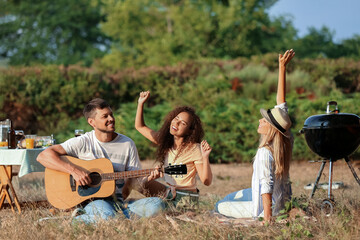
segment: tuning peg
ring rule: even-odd
[[[169,163],[168,165],[171,166],[173,164]]]

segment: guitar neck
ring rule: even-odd
[[[101,174],[102,178],[103,181],[107,181],[120,179],[131,178],[135,178],[139,177],[146,176],[150,175],[152,171],[156,170],[154,169],[145,169],[143,170],[126,171],[122,172],[106,173]]]

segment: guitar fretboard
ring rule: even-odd
[[[121,172],[107,173],[105,173],[101,174],[103,182],[104,181],[115,180],[120,179],[131,178],[135,178],[139,177],[146,176],[150,175],[151,172],[155,170],[156,169],[146,169],[142,170],[138,170]]]

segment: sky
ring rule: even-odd
[[[335,31],[334,40],[335,42],[339,42],[344,39],[352,38],[356,34],[360,35],[360,0],[280,0],[269,9],[270,16],[288,15],[291,14],[294,26],[298,31],[298,36],[302,37],[308,33],[308,28],[312,26],[319,30],[323,26],[327,26],[331,31]]]

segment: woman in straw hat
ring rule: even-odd
[[[253,218],[264,217],[265,221],[270,221],[272,216],[278,214],[280,210],[284,208],[285,202],[291,198],[291,188],[289,178],[289,168],[292,152],[292,137],[290,132],[291,122],[288,113],[287,104],[285,100],[286,86],[286,65],[294,57],[295,53],[292,49],[286,51],[283,55],[279,54],[279,74],[277,94],[277,104],[272,110],[259,109],[263,118],[259,120],[259,126],[257,131],[261,135],[259,147],[253,163],[252,188],[241,190],[227,195],[224,199],[217,202],[215,208],[217,212],[229,217],[240,218]]]

